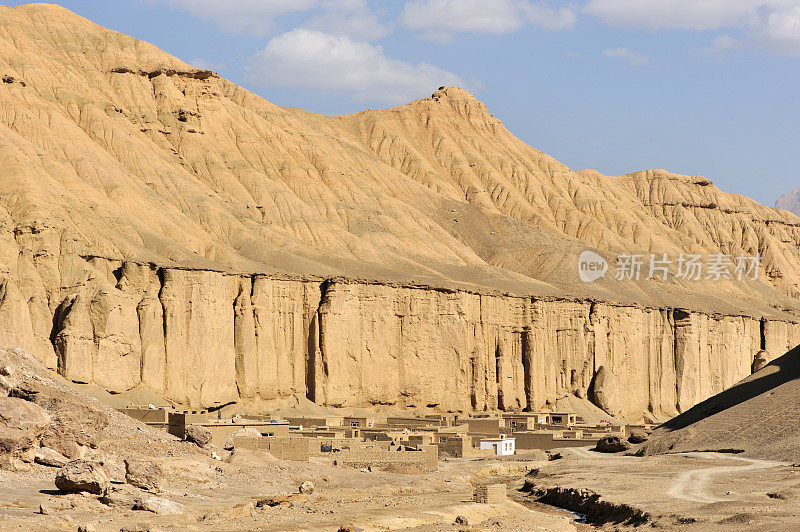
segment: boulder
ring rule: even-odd
[[[147,490],[154,490],[159,488],[162,480],[163,474],[162,468],[158,465],[152,462],[135,459],[125,459],[125,465],[126,471],[125,478],[128,483],[139,488]]]
[[[41,437],[51,422],[51,418],[45,410],[33,403],[14,397],[0,397],[0,468],[16,471],[28,469],[34,460]]]
[[[196,444],[201,447],[204,447],[210,443],[212,439],[212,434],[210,430],[205,427],[198,425],[188,425],[185,429],[185,440]]]
[[[314,492],[315,488],[315,486],[313,482],[309,481],[305,481],[300,484],[299,489],[299,493],[304,494],[310,494]]]
[[[225,444],[224,449],[229,450],[234,449],[234,439],[238,437],[253,437],[257,438],[263,435],[256,429],[252,427],[244,427],[239,429],[232,433],[232,434]]]
[[[467,517],[462,515],[458,515],[455,519],[455,524],[460,525],[469,525],[469,521]]]
[[[113,486],[105,495],[100,498],[100,502],[110,507],[126,510],[132,510],[142,496],[142,492],[131,486]]]
[[[103,411],[81,403],[65,394],[48,390],[43,390],[35,394],[34,400],[36,404],[47,410],[53,421],[42,436],[42,445],[53,449],[72,459],[83,457],[84,447],[95,446],[100,438],[100,434],[107,425],[109,421],[108,415]]]
[[[41,447],[35,450],[35,462],[42,465],[53,467],[62,467],[71,460],[55,450],[45,447]]]
[[[628,441],[633,444],[639,444],[643,443],[648,440],[649,436],[645,430],[641,429],[632,429],[629,434]]]
[[[630,444],[619,436],[609,435],[600,439],[597,444],[595,450],[599,452],[612,453],[621,452],[630,449]]]
[[[99,495],[103,495],[107,493],[110,483],[107,473],[100,462],[88,460],[73,460],[60,469],[55,478],[55,485],[61,491],[69,493],[82,492],[86,492]]]
[[[112,483],[125,483],[127,471],[126,465],[123,459],[113,454],[97,453],[92,453],[95,454],[91,458],[101,463],[106,471]]]
[[[621,410],[618,394],[618,387],[617,379],[614,374],[603,366],[600,366],[595,374],[590,387],[590,400],[597,406],[606,412],[614,416],[618,415]]]
[[[136,500],[134,507],[135,510],[140,510],[147,511],[161,515],[173,515],[183,513],[183,506],[180,504],[161,497],[150,495],[144,495]]]

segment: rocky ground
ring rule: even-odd
[[[265,452],[225,450],[183,441],[133,420],[76,391],[23,350],[0,351],[0,529],[7,530],[378,530],[578,530],[589,527],[554,505],[582,513],[593,525],[614,528],[641,526],[693,530],[725,530],[774,529],[798,523],[800,511],[800,466],[730,454],[701,452],[639,457],[631,455],[637,447],[618,453],[601,453],[581,448],[547,454],[540,452],[490,459],[443,459],[437,472],[423,475],[408,471],[383,472],[336,467],[324,459],[305,462],[280,461]],[[509,501],[498,506],[471,502],[475,485],[507,482]]]
[[[673,530],[793,530],[800,521],[800,465],[748,458],[733,454],[706,452],[695,452],[670,455],[640,457],[623,454],[601,454],[587,448],[560,451],[563,458],[549,462],[526,477],[527,488],[532,494],[516,500],[527,501],[538,500],[544,494],[549,502],[585,511],[593,522],[611,528],[640,525]]]
[[[568,513],[534,511],[510,500],[501,506],[471,503],[474,486],[500,478],[517,479],[547,460],[542,452],[512,461],[445,460],[437,473],[383,472],[336,467],[322,459],[308,463],[277,460],[265,452],[225,450],[181,440],[140,423],[76,391],[22,350],[0,350],[0,383],[6,396],[0,397],[0,530],[320,530],[359,529],[458,530],[480,525],[496,530],[576,530]]]

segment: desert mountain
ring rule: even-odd
[[[787,210],[792,212],[800,216],[800,189],[798,189],[783,195],[777,200],[776,207]]]
[[[608,381],[627,391],[604,403],[614,414],[679,411],[742,378],[759,346],[773,346],[773,357],[795,345],[794,326],[800,315],[800,217],[718,189],[708,178],[651,170],[611,178],[589,170],[575,172],[516,138],[478,100],[460,88],[444,87],[403,107],[332,117],[276,106],[210,71],[197,69],[147,43],[101,27],[58,6],[35,4],[0,11],[0,344],[24,346],[74,381],[93,382],[116,393],[144,384],[176,401],[203,404],[300,394],[331,405],[405,403],[479,409],[534,406],[570,393],[584,397],[604,365]],[[615,281],[612,274],[590,284],[578,280],[577,260],[584,250],[595,250],[612,264],[617,254],[762,256],[763,263],[758,281]]]
[[[459,88],[442,88],[432,96],[398,108],[333,118],[276,106],[208,71],[198,70],[148,44],[95,25],[57,6],[32,5],[4,9],[0,29],[0,68],[2,76],[2,205],[6,239],[67,241],[82,255],[241,272],[266,272],[424,282],[439,285],[458,284],[518,292],[602,297],[642,303],[716,307],[756,300],[767,287],[787,296],[800,292],[800,219],[741,197],[723,194],[706,179],[653,170],[617,177],[575,172],[517,139],[471,95]],[[766,286],[658,286],[603,283],[589,289],[577,281],[577,255],[587,247],[609,253],[763,254]]]

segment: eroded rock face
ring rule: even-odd
[[[331,118],[278,107],[207,71],[195,69],[148,44],[90,24],[59,7],[0,7],[0,75],[14,82],[0,84],[0,191],[0,345],[21,346],[69,379],[121,393],[141,384],[185,406],[304,396],[326,405],[438,406],[452,410],[537,408],[567,393],[586,398],[591,382],[603,381],[592,400],[625,417],[668,418],[746,376],[761,345],[775,357],[800,343],[800,218],[718,190],[708,179],[655,169],[613,178],[590,171],[576,172],[518,140],[482,104],[461,88],[446,87],[403,107]],[[578,279],[577,257],[589,248],[613,258],[619,251],[763,256],[762,274],[757,282],[623,283],[608,277],[586,284]],[[80,451],[54,430],[46,437],[50,446],[72,458]],[[102,44],[104,54],[81,53],[87,40]],[[101,421],[91,415],[84,428],[90,434]],[[73,73],[69,80],[48,74],[62,69]]]
[[[0,397],[0,468],[7,469],[14,471],[29,469],[35,458],[37,449],[42,435],[51,423],[51,419],[47,412],[36,404],[15,397]]]
[[[55,484],[58,489],[64,492],[69,493],[85,492],[99,495],[103,495],[109,490],[110,483],[108,476],[104,468],[100,462],[87,460],[73,460],[62,467],[55,476]]]
[[[69,458],[79,458],[83,456],[86,447],[96,444],[102,431],[108,423],[108,416],[100,410],[78,402],[64,394],[55,393],[36,393],[34,400],[37,404],[49,412],[52,422],[42,436],[42,445],[55,450]]]

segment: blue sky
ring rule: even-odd
[[[367,108],[385,108],[429,95],[440,84],[459,84],[471,91],[517,136],[575,169],[591,167],[611,176],[659,166],[680,173],[706,175],[725,191],[744,194],[771,206],[779,194],[800,186],[800,90],[800,0],[494,0],[65,0],[60,4],[102,25],[148,41],[194,65],[211,69],[276,103],[328,114],[343,114]]]

